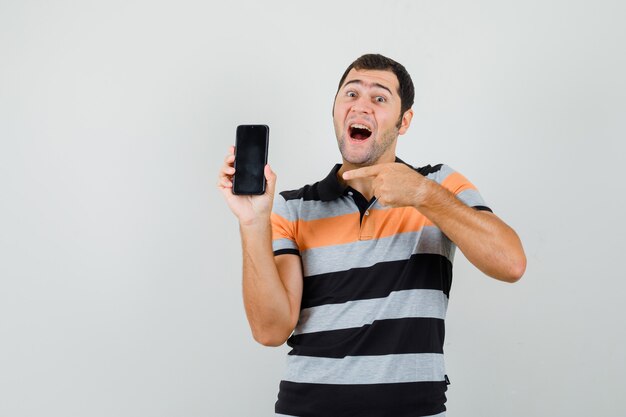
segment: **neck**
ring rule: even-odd
[[[343,159],[343,164],[337,173],[338,179],[341,184],[349,186],[360,193],[369,201],[374,197],[372,182],[373,182],[373,177],[358,178],[347,181],[343,179],[342,174],[348,171],[365,167],[386,163],[390,163],[395,162],[395,155],[391,155],[387,157],[382,156],[375,162],[371,164],[355,164]]]

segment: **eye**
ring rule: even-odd
[[[356,92],[352,91],[348,91],[346,94],[347,97],[355,97],[357,96]]]
[[[376,102],[380,103],[384,103],[386,102],[386,98],[382,96],[376,96],[375,99]]]

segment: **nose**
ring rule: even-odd
[[[351,112],[360,113],[364,113],[368,114],[371,113],[371,107],[369,101],[364,97],[360,97],[359,99],[354,102],[351,108]]]

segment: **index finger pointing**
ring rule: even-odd
[[[344,172],[342,176],[344,180],[349,180],[358,178],[362,178],[370,176],[374,176],[378,174],[380,168],[376,166],[368,166],[366,167],[360,168]]]

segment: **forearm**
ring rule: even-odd
[[[287,338],[295,326],[286,288],[280,278],[274,258],[271,242],[271,226],[269,220],[253,225],[240,225],[243,259],[243,296],[246,313],[254,338],[261,344],[274,346],[282,344]]]
[[[470,208],[457,199],[455,195],[436,183],[429,182],[428,198],[424,199],[415,207],[442,230],[459,248],[470,262],[486,274],[494,278],[509,282],[515,282],[523,275],[526,265],[526,260],[520,240],[515,231],[503,222],[496,216],[488,212],[480,211]]]

